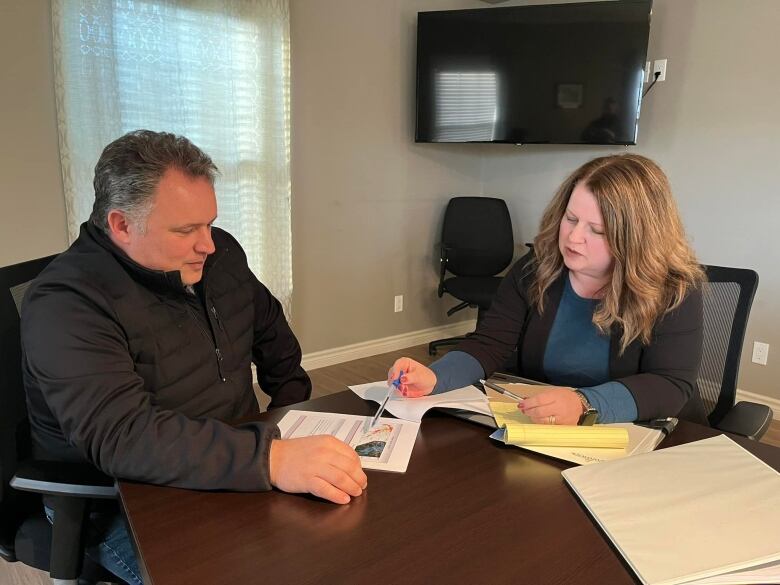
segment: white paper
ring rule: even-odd
[[[692,585],[736,585],[755,584],[759,583],[763,585],[776,584],[780,584],[780,562],[763,565],[742,571],[733,572],[688,582]]]
[[[398,418],[410,421],[420,422],[423,416],[429,409],[437,407],[466,410],[492,416],[487,398],[475,385],[443,393],[416,398],[409,398],[402,396],[398,390],[394,390],[386,406],[386,410]],[[352,391],[363,399],[381,403],[387,394],[388,388],[386,380],[349,387]]]
[[[331,435],[346,443],[359,453],[362,468],[405,473],[419,429],[419,423],[381,417],[373,428],[369,428],[371,417],[321,412],[290,410],[278,424],[282,439],[286,439],[320,435]]]

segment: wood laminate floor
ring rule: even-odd
[[[436,358],[428,356],[426,344],[405,349],[351,361],[310,371],[309,373],[313,383],[313,398],[346,390],[348,384],[356,384],[384,379],[393,361],[402,356],[407,356],[427,365]],[[51,585],[47,574],[17,563],[10,564],[0,561],[0,585]],[[780,447],[780,421],[774,419],[769,430],[762,439],[762,442]],[[268,401],[267,397],[260,402],[264,408]]]

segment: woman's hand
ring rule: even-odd
[[[533,396],[528,398],[518,404],[518,408],[535,423],[542,424],[577,425],[580,417],[583,413],[583,403],[572,387],[551,387]]]
[[[420,397],[430,394],[436,385],[437,379],[435,373],[425,366],[407,357],[402,357],[395,361],[388,373],[388,384],[396,380],[401,372],[400,383],[398,388],[402,395],[406,397]]]

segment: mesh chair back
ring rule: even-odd
[[[30,456],[31,445],[21,367],[20,320],[23,295],[30,283],[56,256],[49,256],[0,269],[0,406],[0,472],[0,544],[5,544],[15,531],[17,523],[23,518],[26,508],[20,500],[26,497],[22,492],[8,489],[8,484],[16,469],[18,461]]]
[[[703,285],[704,328],[702,360],[697,380],[698,388],[710,424],[714,426],[724,417],[735,403],[737,379],[748,318],[758,282],[758,274],[753,270],[715,266],[704,266],[708,280]]]
[[[505,269],[513,258],[514,244],[510,214],[503,199],[484,197],[455,197],[450,200],[445,212],[442,236],[442,244],[447,250],[447,270],[458,276],[493,276]]]

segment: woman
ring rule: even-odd
[[[574,425],[590,409],[598,411],[598,422],[620,422],[674,416],[707,424],[695,385],[702,345],[702,271],[686,239],[667,177],[653,161],[635,154],[600,157],[583,165],[567,178],[544,213],[533,251],[517,262],[506,275],[491,306],[473,334],[429,368],[405,357],[396,361],[388,375],[394,381],[401,374],[399,389],[406,396],[415,397],[465,386],[496,372],[517,346],[519,374],[552,385],[518,405],[536,423]]]

